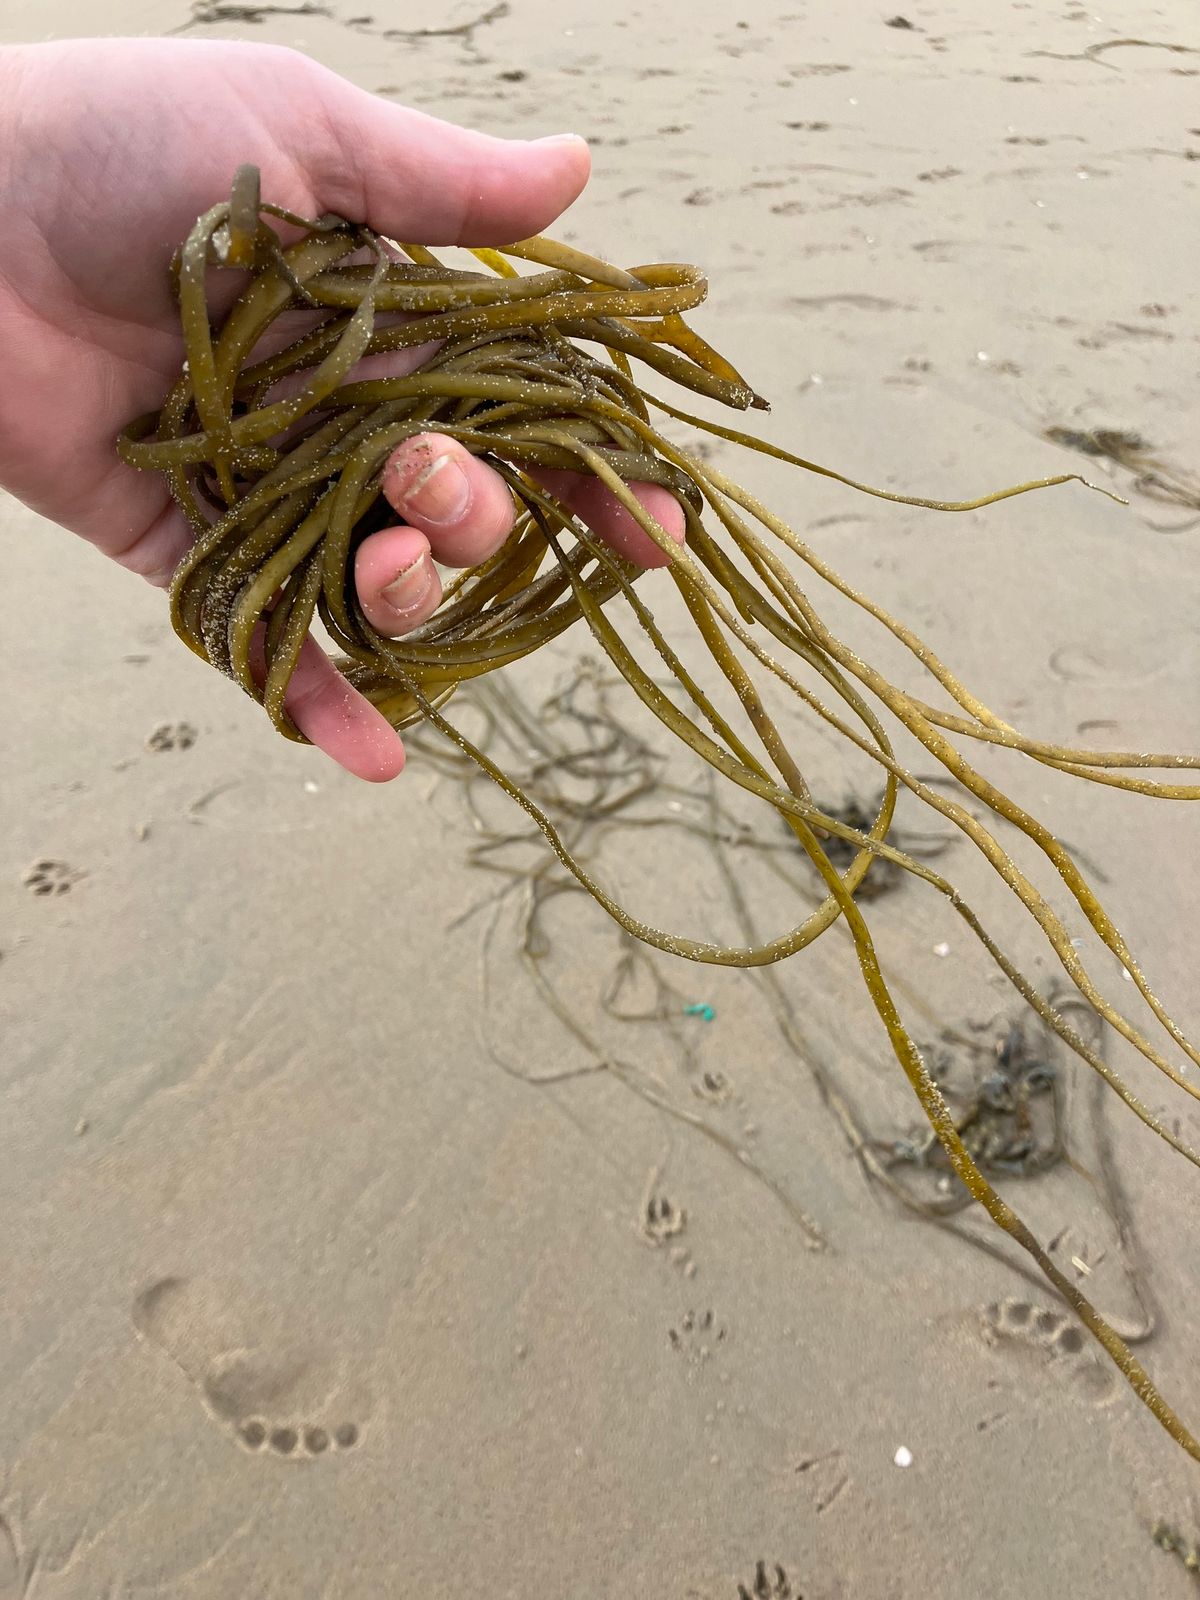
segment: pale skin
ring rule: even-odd
[[[581,192],[590,172],[586,143],[570,134],[531,142],[503,140],[459,128],[368,94],[297,52],[257,44],[122,39],[74,41],[0,50],[0,347],[5,357],[0,399],[0,486],[150,583],[165,588],[190,542],[189,530],[157,475],[138,473],[116,460],[113,440],[126,421],[159,405],[182,360],[182,343],[166,280],[170,255],[200,214],[226,195],[236,166],[248,162],[261,168],[263,196],[305,216],[335,211],[387,234],[432,245],[501,244],[548,229]],[[408,441],[389,458],[383,486],[398,522],[367,538],[358,551],[354,576],[364,612],[379,632],[396,638],[429,618],[442,597],[436,566],[472,566],[497,549],[513,525],[514,501],[499,476],[449,438],[430,433]],[[371,782],[393,779],[405,765],[400,736],[340,676],[311,639],[289,689],[288,710],[307,738],[348,771]],[[591,480],[544,472],[541,477],[601,538],[643,565],[660,565],[664,555],[609,494]],[[667,492],[645,484],[634,491],[673,539],[683,538],[682,513]],[[411,370],[429,353],[429,347],[382,358],[389,373]]]

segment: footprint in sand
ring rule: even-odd
[[[803,1600],[803,1596],[793,1585],[785,1569],[777,1563],[769,1564],[760,1558],[756,1565],[754,1577],[750,1586],[738,1583],[738,1600]]]
[[[39,897],[63,895],[67,893],[87,875],[63,862],[51,859],[42,859],[33,863],[25,872],[23,882],[30,892]]]
[[[284,1339],[259,1338],[239,1313],[236,1296],[206,1282],[170,1277],[156,1282],[137,1297],[132,1312],[133,1325],[140,1335],[170,1358],[196,1388],[207,1413],[245,1450],[296,1461],[353,1450],[361,1441],[370,1409],[366,1395],[349,1384],[340,1364],[311,1346]]]
[[[1036,1305],[1020,1299],[1010,1298],[985,1306],[982,1317],[985,1340],[1015,1355],[1035,1358],[1043,1366],[1056,1365],[1071,1385],[1090,1403],[1097,1406],[1111,1404],[1122,1390],[1118,1374],[1092,1348],[1092,1340],[1083,1327],[1065,1311]]]
[[[652,1245],[657,1247],[682,1234],[686,1230],[687,1214],[682,1207],[675,1204],[663,1193],[650,1193],[645,1202],[641,1226],[644,1237]]]
[[[664,1194],[653,1191],[656,1172],[651,1174],[651,1181],[642,1209],[640,1228],[643,1239],[655,1249],[666,1246],[669,1259],[688,1279],[694,1277],[698,1269],[689,1249],[679,1241],[687,1226],[687,1213],[682,1207],[675,1204]]]
[[[699,1098],[713,1104],[723,1104],[729,1101],[733,1093],[732,1085],[726,1076],[718,1070],[709,1069],[700,1073],[692,1086],[693,1093]]]
[[[688,1310],[681,1319],[678,1326],[669,1328],[668,1337],[671,1348],[685,1359],[690,1367],[696,1367],[708,1361],[724,1344],[728,1336],[726,1327],[720,1323],[710,1308],[699,1312]]]
[[[157,753],[189,749],[195,744],[198,734],[194,726],[184,720],[180,722],[161,724],[154,729],[146,739],[146,750]]]

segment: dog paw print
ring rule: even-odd
[[[1091,1351],[1088,1335],[1068,1313],[1052,1308],[1040,1307],[1019,1299],[1007,1299],[987,1305],[983,1313],[984,1334],[988,1342],[1017,1351],[1024,1349],[1061,1366],[1060,1370],[1069,1377],[1083,1398],[1096,1405],[1107,1405],[1118,1391],[1116,1376],[1107,1363],[1099,1360]]]
[[[693,1086],[693,1092],[701,1099],[713,1104],[723,1104],[731,1098],[732,1090],[729,1080],[719,1070],[707,1069],[702,1072]]]
[[[984,1313],[985,1325],[994,1337],[1020,1339],[1057,1355],[1078,1356],[1085,1350],[1086,1334],[1070,1317],[1056,1310],[1038,1307],[1018,1299],[1007,1299],[987,1306]]]
[[[163,723],[153,730],[146,740],[146,747],[149,751],[157,753],[179,750],[187,750],[194,745],[198,736],[196,728],[188,722]]]
[[[792,1584],[785,1570],[778,1564],[769,1565],[762,1559],[757,1562],[752,1585],[738,1584],[738,1600],[803,1600],[803,1595]]]
[[[32,894],[43,897],[67,894],[74,885],[82,880],[85,874],[63,862],[50,859],[42,859],[35,862],[25,871],[23,882]]]
[[[687,1311],[678,1325],[667,1330],[671,1347],[692,1365],[699,1365],[707,1361],[727,1339],[727,1329],[716,1320],[711,1308],[700,1312]]]
[[[652,1195],[647,1202],[641,1228],[645,1236],[652,1245],[658,1246],[682,1233],[686,1225],[686,1213],[683,1208],[675,1205],[664,1195]]]

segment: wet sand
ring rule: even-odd
[[[654,960],[629,995],[666,1006],[665,1022],[618,1022],[601,1002],[621,946],[599,910],[576,897],[552,911],[553,977],[607,1067],[550,1013],[518,951],[513,902],[459,920],[500,886],[469,854],[475,836],[461,783],[416,755],[398,784],[373,790],[270,734],[260,712],[175,643],[158,596],[7,500],[1,503],[4,871],[0,874],[0,1216],[0,1597],[553,1597],[806,1600],[1193,1594],[1196,1579],[1150,1538],[1160,1519],[1200,1539],[1200,1478],[1043,1287],[967,1241],[909,1214],[862,1174],[820,1085],[836,1083],[874,1140],[912,1139],[922,1124],[837,936],[762,978]],[[1127,509],[1073,486],[954,518],[888,505],[717,445],[713,459],[757,490],[846,575],[916,627],[999,714],[1048,739],[1187,751],[1200,748],[1200,525],[1121,466],[1045,437],[1119,428],[1196,474],[1200,31],[1183,1],[1128,6],[1118,25],[1078,6],[916,4],[892,27],[887,8],[518,0],[396,7],[332,0],[308,15],[200,24],[192,33],[290,42],[371,89],[501,134],[577,129],[593,142],[594,180],[556,232],[616,261],[696,260],[714,284],[698,323],[773,401],[765,436],[880,487],[952,497],[1078,468],[1129,497]],[[1004,1189],[1104,1309],[1145,1340],[1138,1351],[1186,1418],[1200,1420],[1195,1175],[1057,1057],[1072,1160]],[[1192,927],[1200,889],[1200,817],[1000,760],[991,768],[1103,874],[1106,902],[1183,1028],[1199,1029]],[[906,883],[869,907],[918,1039],[970,1072],[1005,1037],[1019,1009],[942,900]],[[604,861],[625,900],[681,930],[732,929],[711,859],[683,831],[606,844]],[[0,40],[173,29],[190,15],[181,0],[8,0]],[[961,843],[939,860],[1047,985],[1054,966]],[[869,798],[871,773],[818,736],[803,757],[828,796]],[[573,638],[514,680],[535,707],[572,678],[587,641]],[[744,869],[765,932],[796,921],[795,905],[755,857]],[[1114,1054],[1157,1109],[1167,1101],[1146,1072]],[[901,658],[855,623],[880,664],[903,673]],[[1171,1114],[1195,1144],[1200,1117],[1175,1097]],[[70,614],[50,612],[51,583],[70,589]],[[643,593],[675,623],[659,577]]]

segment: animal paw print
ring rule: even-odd
[[[235,1434],[243,1447],[255,1453],[267,1448],[278,1456],[296,1459],[315,1459],[331,1450],[346,1451],[354,1448],[360,1440],[359,1427],[351,1422],[342,1423],[331,1431],[317,1425],[294,1426],[290,1424],[274,1425],[254,1416],[239,1423]]]
[[[652,1195],[647,1202],[642,1225],[644,1234],[651,1244],[657,1246],[682,1233],[686,1225],[686,1212],[680,1207],[674,1205],[665,1195]]]
[[[693,1086],[693,1091],[699,1098],[714,1104],[723,1104],[731,1098],[732,1090],[729,1081],[721,1071],[707,1069],[702,1072]]]
[[[707,1362],[718,1347],[726,1341],[728,1330],[716,1320],[711,1308],[698,1313],[688,1309],[677,1327],[669,1328],[668,1335],[672,1348],[687,1359],[692,1366]]]
[[[1115,1374],[1090,1351],[1088,1335],[1067,1313],[1053,1308],[1039,1307],[1018,1298],[990,1303],[983,1312],[984,1333],[990,1343],[1006,1342],[1064,1363],[1064,1370],[1094,1405],[1108,1403],[1118,1390]]]
[[[194,745],[198,736],[196,728],[187,722],[161,724],[153,730],[146,740],[146,748],[154,753],[189,749]]]
[[[30,892],[38,896],[51,896],[65,894],[86,875],[82,872],[58,860],[44,859],[34,862],[25,872],[23,881]]]
[[[738,1583],[738,1600],[803,1600],[803,1595],[793,1587],[783,1567],[777,1563],[769,1568],[767,1563],[760,1559],[757,1563],[752,1586],[748,1587],[743,1583]]]
[[[1008,1299],[988,1305],[984,1311],[985,1326],[993,1336],[1001,1338],[1020,1338],[1058,1355],[1079,1355],[1086,1346],[1086,1335],[1068,1316],[1053,1309],[1038,1308],[1025,1301]]]

